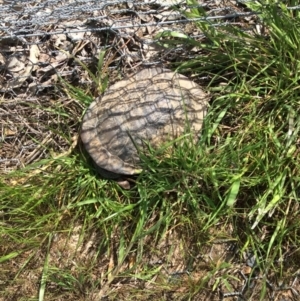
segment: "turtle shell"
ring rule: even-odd
[[[103,177],[115,178],[121,175],[133,175],[141,172],[140,164],[137,148],[142,148],[146,140],[154,147],[158,146],[162,143],[182,135],[188,126],[195,135],[195,140],[199,137],[207,107],[209,97],[198,85],[184,76],[162,68],[147,68],[128,78],[115,83],[107,90],[103,96],[91,103],[83,118],[81,133],[81,139],[87,151],[92,158],[98,170]]]

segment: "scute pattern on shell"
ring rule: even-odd
[[[121,175],[133,175],[141,172],[139,165],[139,159],[135,144],[139,147],[143,147],[143,141],[148,141],[154,146],[158,146],[163,142],[173,139],[183,134],[188,124],[192,131],[196,133],[195,137],[200,134],[204,117],[207,109],[208,97],[198,85],[184,76],[162,68],[149,68],[141,71],[129,78],[118,82],[111,86],[102,97],[91,103],[83,119],[81,134],[82,142],[103,176],[112,178]]]

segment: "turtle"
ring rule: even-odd
[[[109,87],[104,94],[92,102],[86,111],[83,117],[80,136],[86,150],[92,159],[98,172],[104,178],[115,179],[125,176],[133,176],[142,172],[138,150],[144,147],[146,142],[156,148],[163,143],[176,138],[184,133],[188,121],[190,129],[195,135],[195,139],[198,139],[207,110],[209,97],[198,84],[190,80],[185,76],[162,67],[152,67],[143,69],[131,76],[117,82]]]

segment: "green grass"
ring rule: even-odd
[[[0,285],[3,297],[11,296],[10,288],[22,286],[29,275],[33,276],[32,287],[27,300],[37,300],[38,291],[41,300],[85,300],[86,296],[108,295],[111,299],[150,300],[168,300],[164,293],[169,292],[177,300],[200,300],[208,290],[217,293],[218,286],[234,292],[231,282],[239,276],[228,271],[243,260],[243,251],[256,255],[257,267],[251,272],[287,283],[295,276],[299,259],[300,223],[299,215],[300,173],[299,145],[300,33],[300,11],[287,10],[285,5],[276,5],[269,1],[267,5],[259,5],[261,20],[266,30],[266,35],[252,35],[229,26],[211,27],[205,21],[197,23],[206,36],[206,40],[198,42],[181,35],[165,34],[158,38],[162,44],[190,43],[204,50],[199,58],[173,66],[179,71],[212,78],[207,87],[213,97],[199,143],[193,146],[188,139],[181,145],[170,144],[166,151],[152,150],[142,157],[145,171],[136,179],[136,185],[130,190],[123,190],[113,181],[100,179],[80,149],[71,147],[67,155],[37,162],[17,172],[13,172],[0,182],[0,262],[3,268]],[[216,242],[235,242],[239,253],[232,262],[223,257],[209,261],[209,255]],[[67,86],[69,93],[86,106],[93,98],[78,88]],[[264,281],[254,300],[266,300],[268,286]],[[183,272],[188,270],[191,276],[175,278],[170,264]],[[104,76],[100,82],[94,77],[99,90],[105,89],[108,77]],[[193,9],[188,14],[189,18],[204,16],[204,11]],[[104,57],[101,53],[99,69],[103,68]],[[117,289],[117,283],[124,289],[121,295]],[[296,1],[289,1],[289,6],[297,5]]]

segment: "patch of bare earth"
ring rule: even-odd
[[[150,300],[197,300],[201,301],[214,300],[259,300],[262,292],[267,291],[263,300],[298,300],[299,294],[299,280],[296,273],[299,268],[287,260],[283,267],[289,277],[285,277],[283,282],[275,272],[259,271],[253,265],[253,256],[245,253],[242,258],[238,257],[238,247],[235,239],[222,239],[204,243],[200,245],[193,242],[187,242],[185,238],[175,231],[170,231],[156,245],[151,237],[146,237],[143,242],[143,252],[141,258],[137,247],[133,245],[125,259],[121,260],[118,254],[119,245],[118,230],[113,235],[112,247],[108,250],[101,248],[103,237],[96,232],[91,230],[88,235],[79,223],[71,232],[57,233],[51,240],[49,255],[46,300]],[[36,299],[41,281],[41,277],[47,253],[47,242],[27,251],[15,258],[2,264],[0,282],[1,300],[21,300]],[[224,229],[216,229],[216,233],[221,231],[224,235]]]

